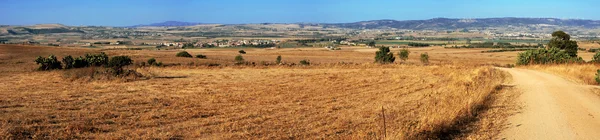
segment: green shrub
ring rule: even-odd
[[[123,67],[129,65],[133,63],[133,60],[131,59],[127,56],[115,56],[111,58],[110,59],[108,63],[108,67],[112,69],[114,74],[117,75],[122,74],[123,72]]]
[[[592,59],[591,62],[598,63],[600,63],[600,52],[599,52],[595,54]]]
[[[79,68],[81,68],[89,66],[89,65],[85,58],[81,57],[81,56],[77,58],[74,58],[70,55],[63,58],[62,61],[65,64],[64,69]]]
[[[247,53],[243,50],[242,50],[237,51],[241,54],[245,54]]]
[[[147,60],[148,65],[155,65],[156,63],[156,59],[155,58],[151,58]]]
[[[381,47],[380,46],[379,51],[376,52],[375,61],[375,62],[383,64],[392,63],[395,61],[395,57],[394,56],[390,51],[389,47]]]
[[[406,49],[402,49],[398,54],[400,59],[403,61],[406,61],[408,59],[410,52],[410,51]]]
[[[299,63],[302,65],[310,65],[310,61],[308,60],[301,60]]]
[[[208,57],[205,55],[199,54],[195,56],[197,57],[195,58],[205,59]]]
[[[178,52],[176,55],[176,57],[187,57],[192,58],[193,56],[186,51],[180,51],[182,52]]]
[[[429,62],[429,58],[428,53],[422,53],[420,57],[420,61],[424,64],[428,64]]]
[[[244,62],[244,60],[243,56],[239,55],[238,54],[235,58],[236,64],[240,64]]]
[[[580,63],[584,60],[580,57],[574,57],[569,53],[558,48],[554,47],[549,49],[545,49],[529,50],[518,54],[517,61],[517,65],[539,64],[550,64],[571,63]]]
[[[73,68],[74,59],[73,58],[71,55],[70,55],[63,57],[62,62],[63,64],[64,62],[64,69],[69,69]]]
[[[37,57],[35,61],[36,63],[37,64],[41,66],[37,69],[40,70],[49,70],[58,69],[62,69],[62,65],[60,61],[59,62],[55,55],[50,55],[46,58],[44,58],[40,56]]]
[[[279,55],[278,57],[277,55],[276,62],[277,64],[281,64],[282,57]]]
[[[74,59],[72,67],[73,65],[73,68],[83,68],[89,66],[89,64],[86,59],[80,56],[81,57],[75,58]]]
[[[595,81],[599,84],[600,84],[600,68],[599,71],[598,69],[595,77]]]
[[[90,66],[104,66],[108,64],[109,57],[103,52],[102,52],[98,54],[86,54],[85,57],[86,61],[89,65]]]

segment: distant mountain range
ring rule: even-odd
[[[185,22],[177,21],[167,21],[159,23],[154,23],[146,25],[135,25],[130,27],[175,27],[188,26],[192,26],[202,24],[202,23]]]
[[[571,27],[594,28],[600,28],[600,20],[567,19],[547,18],[517,18],[507,17],[505,18],[488,18],[466,19],[437,18],[425,20],[378,20],[364,21],[349,23],[295,23],[302,25],[320,25],[326,27],[351,28],[352,29],[380,29],[387,28],[406,29],[419,30],[430,29],[434,30],[447,29],[460,29],[467,28],[490,27],[526,26],[532,25],[545,26],[566,26]],[[132,26],[133,27],[169,27],[192,26],[203,23],[198,23],[174,21],[166,21],[166,22]]]
[[[545,18],[491,18],[467,19],[433,18],[435,19],[423,20],[407,20],[403,21],[393,20],[379,20],[365,21],[350,23],[323,24],[328,27],[334,27],[358,29],[369,29],[386,28],[409,29],[421,30],[424,29],[453,29],[485,27],[497,27],[520,26],[538,25],[549,26],[567,26],[572,27],[595,28],[600,27],[600,21],[596,20],[567,19]]]

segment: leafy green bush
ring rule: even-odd
[[[390,51],[389,47],[381,47],[380,46],[379,51],[376,52],[375,61],[375,62],[383,64],[392,63],[395,61],[395,57],[394,56]]]
[[[133,63],[133,60],[131,59],[127,56],[115,56],[111,58],[110,59],[108,63],[108,67],[110,67],[115,75],[118,75],[123,73],[123,67],[129,65]]]
[[[402,49],[398,54],[400,59],[403,61],[406,61],[408,59],[410,52],[410,51],[406,49]]]
[[[278,57],[277,55],[276,62],[277,64],[281,64],[282,57],[279,55]]]
[[[553,47],[553,48],[548,49],[544,49],[530,50],[518,54],[517,63],[517,65],[539,64],[549,64],[570,63],[579,63],[584,61],[581,57],[573,57],[568,53],[558,48]]]
[[[187,57],[192,58],[193,56],[186,51],[180,51],[182,52],[178,52],[176,55],[176,57]]]
[[[239,55],[238,54],[235,58],[236,64],[240,64],[244,62],[244,60],[243,56]]]
[[[421,62],[424,64],[428,64],[429,62],[429,57],[428,53],[422,53],[420,57]]]
[[[243,50],[242,50],[237,51],[241,54],[245,54],[247,53]]]
[[[598,69],[595,77],[595,81],[599,84],[600,84],[600,69]]]
[[[148,65],[155,65],[156,63],[156,59],[155,58],[151,58],[147,60]]]
[[[37,57],[35,61],[36,63],[37,64],[41,66],[37,69],[40,70],[49,70],[58,69],[62,69],[62,65],[60,61],[59,62],[55,55],[50,55],[46,58],[44,58],[40,56]]]
[[[71,55],[70,55],[63,57],[62,62],[63,64],[64,62],[65,67],[64,65],[64,69],[69,69],[73,68],[74,59],[73,58]]]
[[[197,57],[195,58],[205,59],[208,57],[205,55],[199,54],[195,56]]]
[[[72,66],[74,68],[83,68],[89,66],[89,64],[86,59],[80,56],[81,57],[74,58],[74,60]]]
[[[599,52],[595,54],[592,59],[591,62],[598,63],[600,63],[600,52]]]
[[[310,61],[308,60],[301,60],[299,63],[302,65],[310,65]]]
[[[89,65],[85,58],[81,57],[74,58],[70,55],[63,58],[62,61],[65,64],[64,69],[79,68],[81,68],[89,66]]]
[[[104,66],[108,64],[109,57],[103,52],[102,52],[98,54],[86,54],[85,57],[86,61],[89,65],[90,66]]]

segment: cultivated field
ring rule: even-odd
[[[233,66],[233,59],[239,49],[201,49],[187,50],[192,54],[205,54],[208,59],[174,57],[179,50],[105,50],[109,56],[130,55],[136,63],[152,58],[167,64],[181,64],[164,67],[149,67],[129,66],[147,77],[133,81],[115,79],[101,80],[90,78],[90,74],[95,68],[47,71],[35,71],[36,66],[33,60],[36,56],[54,54],[61,58],[66,55],[81,55],[92,52],[99,52],[101,49],[40,47],[13,45],[2,45],[0,49],[0,79],[2,83],[0,90],[0,135],[4,138],[70,138],[87,139],[96,138],[117,139],[121,138],[228,139],[379,139],[474,138],[491,139],[502,128],[503,119],[489,119],[499,115],[485,111],[488,106],[499,104],[495,100],[506,78],[505,74],[485,64],[498,64],[511,63],[517,53],[482,53],[477,49],[445,49],[438,47],[411,49],[411,56],[408,62],[385,65],[372,64],[375,49],[344,47],[339,52],[318,48],[260,49],[246,49],[245,59],[257,64],[271,62],[280,54],[284,62],[293,63],[306,59],[311,61],[312,66]],[[423,65],[418,62],[418,53],[429,52],[431,59],[431,65]],[[494,109],[509,109],[508,104]],[[207,66],[207,64],[220,64],[220,66]]]

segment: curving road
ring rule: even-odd
[[[500,134],[499,139],[510,139],[527,140],[538,139],[549,140],[556,139],[560,140],[581,139],[600,139],[600,96],[592,93],[590,89],[594,87],[576,84],[557,76],[547,73],[523,69],[517,69],[499,68],[508,72],[513,76],[513,83],[522,93],[518,100],[523,106],[521,112],[508,118],[509,126]]]

